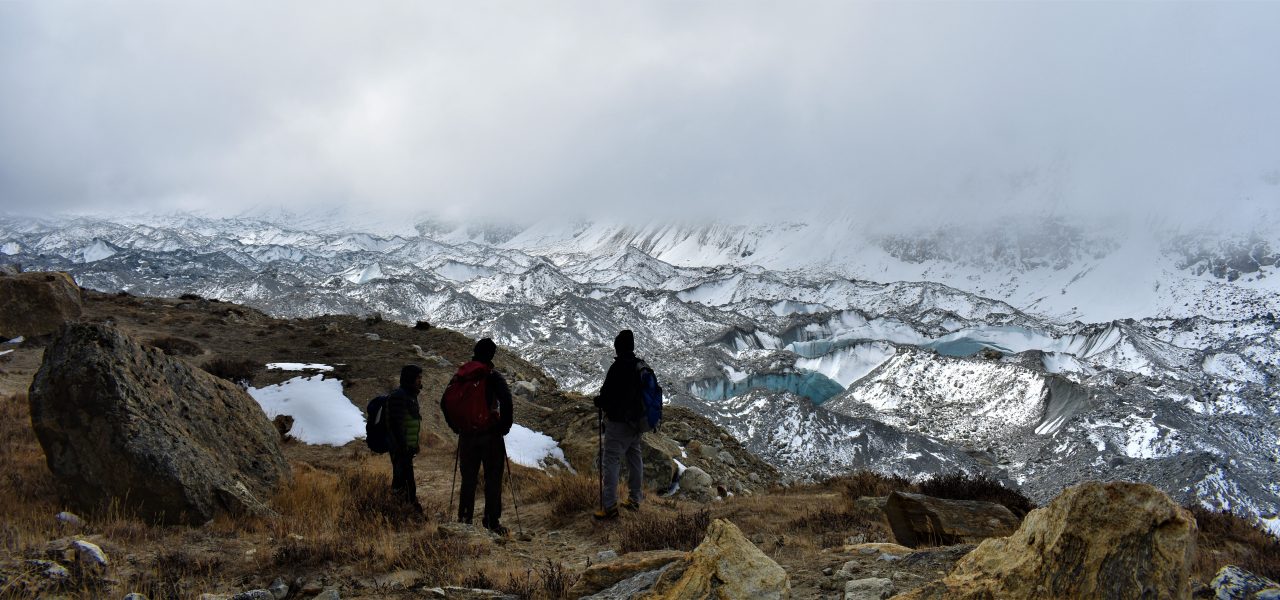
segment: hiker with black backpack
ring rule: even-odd
[[[643,495],[643,463],[641,451],[641,437],[643,433],[654,429],[661,417],[662,393],[651,368],[634,354],[634,336],[631,330],[622,330],[614,340],[616,357],[609,369],[599,395],[593,400],[600,413],[602,436],[600,453],[601,473],[601,507],[593,515],[598,519],[604,520],[617,518],[619,506],[634,511],[639,510]],[[628,472],[628,499],[619,504],[617,498],[617,489],[622,459],[625,454]]]
[[[479,469],[484,466],[485,506],[482,525],[498,535],[507,535],[507,529],[501,525],[502,503],[502,484],[507,458],[504,436],[508,434],[513,424],[513,407],[511,394],[504,378],[494,370],[493,358],[496,352],[496,344],[487,337],[475,343],[472,360],[461,366],[448,385],[440,403],[447,424],[459,436],[456,460],[461,472],[462,481],[459,498],[458,520],[463,523],[472,524]]]
[[[418,500],[413,461],[419,450],[419,436],[421,425],[421,417],[418,395],[422,388],[422,369],[416,365],[410,364],[402,367],[399,379],[399,387],[386,396],[385,405],[387,431],[389,435],[389,452],[393,474],[391,488],[393,494],[407,503],[420,515],[424,510]]]

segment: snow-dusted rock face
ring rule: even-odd
[[[652,363],[671,401],[693,407],[725,426],[754,452],[797,476],[821,476],[863,467],[915,476],[953,470],[982,471],[1017,482],[1037,500],[1047,500],[1071,482],[1122,477],[1155,484],[1175,497],[1250,514],[1280,530],[1280,403],[1273,388],[1280,374],[1280,277],[1275,277],[1277,237],[1254,233],[1242,241],[1202,235],[1152,236],[1052,221],[962,235],[953,230],[866,234],[850,221],[691,226],[548,222],[531,227],[452,226],[426,220],[385,233],[319,215],[265,215],[228,219],[173,215],[140,220],[0,221],[0,243],[9,259],[33,269],[70,271],[84,287],[171,296],[187,292],[245,303],[282,316],[375,312],[409,324],[421,320],[494,339],[541,366],[565,388],[594,394],[613,355],[611,341],[620,328],[635,331],[638,353]]]

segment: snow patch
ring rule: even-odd
[[[312,371],[329,372],[333,371],[333,367],[328,365],[315,363],[267,363],[266,368],[270,370],[295,371]]]
[[[320,376],[296,377],[277,385],[267,386],[263,388],[249,388],[248,392],[259,404],[270,419],[282,414],[292,416],[295,421],[290,435],[307,444],[340,446],[364,436],[364,415],[343,393],[341,381],[335,378],[325,379]]]
[[[345,277],[354,284],[364,284],[384,277],[380,263],[373,263],[357,273],[353,272]]]
[[[511,430],[505,438],[505,442],[508,455],[511,461],[526,467],[543,469],[549,464],[568,464],[563,452],[554,439],[543,433],[532,430],[519,424],[513,424]]]
[[[7,242],[0,246],[0,253],[11,256],[18,254],[22,251],[21,245],[15,242]]]
[[[115,255],[117,252],[102,240],[96,240],[93,244],[85,248],[81,251],[81,255],[85,263],[93,262],[105,259]]]

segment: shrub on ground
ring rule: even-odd
[[[710,512],[705,508],[693,513],[680,512],[673,515],[665,515],[652,512],[642,512],[631,515],[624,519],[619,534],[619,551],[623,553],[661,549],[692,550],[701,543],[711,522]]]
[[[1280,582],[1280,539],[1259,528],[1250,521],[1226,511],[1213,511],[1197,505],[1187,507],[1196,519],[1198,528],[1194,571],[1204,583],[1210,581],[1218,569],[1229,564],[1233,564],[1253,573]]]
[[[827,485],[842,489],[847,499],[854,500],[861,497],[877,497],[886,496],[894,491],[912,492],[917,491],[915,487],[908,479],[891,475],[885,475],[869,471],[860,471],[850,475],[838,477],[827,481]]]
[[[1020,492],[1005,487],[999,482],[983,475],[973,476],[961,473],[935,476],[918,484],[919,493],[929,496],[947,499],[984,501],[1003,505],[1020,519],[1037,506]]]
[[[203,365],[202,369],[215,376],[244,387],[248,386],[253,377],[262,366],[253,361],[222,358],[216,358]]]
[[[201,354],[203,351],[201,347],[192,341],[181,338],[169,336],[154,339],[149,342],[151,346],[161,350],[167,355],[172,356],[195,356]]]

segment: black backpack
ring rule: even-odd
[[[386,408],[389,396],[383,395],[375,398],[368,403],[366,410],[366,443],[370,450],[376,454],[388,453],[391,448],[391,441]]]

